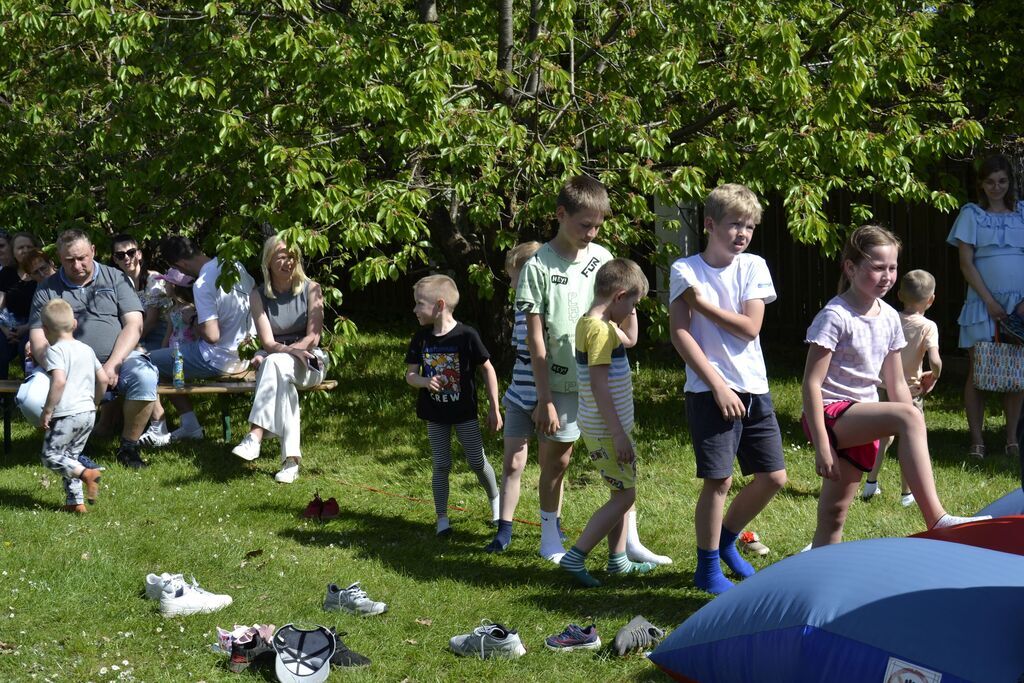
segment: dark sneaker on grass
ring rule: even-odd
[[[363,655],[355,652],[349,649],[342,640],[342,636],[348,636],[346,632],[338,632],[333,628],[328,629],[335,637],[336,648],[335,653],[330,660],[331,665],[338,668],[351,668],[366,667],[371,664],[371,660]]]
[[[117,453],[117,459],[123,466],[135,469],[140,469],[149,466],[146,462],[141,459],[138,446],[130,446],[126,444],[122,444]]]
[[[233,639],[228,667],[233,673],[240,673],[246,669],[262,655],[273,652],[272,638],[275,629],[273,625],[256,625],[248,628],[240,637]]]
[[[566,652],[581,649],[593,650],[601,647],[601,641],[594,623],[584,629],[575,624],[570,624],[562,633],[545,638],[545,645],[550,650]]]
[[[449,647],[456,654],[460,656],[476,656],[482,659],[495,658],[517,658],[525,655],[526,651],[516,630],[511,630],[500,624],[495,624],[485,619],[472,633],[454,636],[450,640]]]
[[[665,634],[663,630],[655,626],[645,619],[642,615],[638,615],[626,625],[619,630],[614,639],[613,648],[618,656],[623,656],[638,650],[642,651],[647,649],[663,638]]]
[[[83,453],[78,456],[78,460],[85,468],[90,469],[95,469],[101,471],[105,471],[106,468],[100,465]]]

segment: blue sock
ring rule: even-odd
[[[499,520],[497,531],[492,541],[486,548],[488,552],[501,552],[507,549],[511,542],[512,536],[512,521]]]
[[[720,558],[718,550],[705,550],[698,547],[697,552],[698,562],[694,577],[694,584],[697,588],[715,595],[721,594],[733,587],[733,583],[723,575],[719,562]]]
[[[747,578],[756,572],[755,568],[746,560],[741,556],[735,544],[739,533],[734,533],[730,531],[723,525],[721,531],[719,546],[719,551],[721,559],[735,574],[741,578]]]

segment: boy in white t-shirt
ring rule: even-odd
[[[40,311],[41,322],[48,345],[46,352],[46,365],[50,378],[50,388],[40,416],[40,426],[45,431],[41,459],[48,468],[62,475],[66,494],[65,512],[86,513],[85,500],[94,503],[98,495],[100,470],[83,466],[79,459],[94,426],[96,407],[100,402],[109,383],[109,379],[91,348],[73,337],[73,332],[77,326],[71,306],[65,300],[57,298],[47,302]],[[85,495],[83,500],[83,483],[85,487]]]
[[[936,323],[926,318],[924,314],[935,301],[935,278],[925,270],[912,270],[905,274],[901,280],[898,296],[903,305],[903,311],[899,314],[906,345],[901,351],[903,370],[914,406],[923,414],[924,396],[932,391],[941,373],[942,362],[939,350],[939,335]],[[864,501],[882,493],[876,481],[885,458],[885,453],[893,438],[889,437],[881,441],[875,465],[867,476],[861,495]],[[905,508],[915,503],[915,499],[901,471],[901,503]],[[889,400],[885,388],[879,388],[879,401]],[[926,355],[929,362],[929,371],[923,371],[923,361]]]
[[[756,571],[736,550],[736,538],[787,481],[780,431],[770,395],[759,337],[766,305],[777,297],[766,263],[761,257],[745,253],[763,211],[754,193],[742,185],[725,184],[712,191],[706,200],[704,225],[708,241],[703,253],[679,259],[672,266],[670,278],[670,333],[673,344],[686,364],[686,411],[697,463],[697,476],[704,480],[695,513],[698,562],[693,585],[717,596],[734,585],[721,571],[720,558],[741,579]],[[738,457],[743,475],[753,474],[753,481],[742,489],[723,516],[725,501],[732,484],[733,460]]]

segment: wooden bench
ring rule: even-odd
[[[255,381],[211,381],[185,385],[180,389],[168,384],[158,384],[158,394],[162,396],[178,395],[185,396],[207,396],[212,395],[224,398],[230,395],[245,394],[254,394],[256,386]],[[22,382],[21,380],[0,380],[0,393],[3,397],[3,416],[4,426],[3,431],[4,455],[10,454],[12,448],[11,429],[12,417],[14,413],[14,398]],[[229,404],[223,399],[220,404],[224,441],[229,443],[232,438]],[[319,384],[307,389],[300,389],[299,392],[311,392],[332,391],[337,385],[337,380],[326,380]]]

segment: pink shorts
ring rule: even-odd
[[[836,451],[838,456],[844,458],[861,471],[868,472],[874,467],[880,444],[879,440],[842,449],[836,448],[836,439],[833,429],[835,422],[856,402],[843,400],[824,405],[824,414],[826,431],[831,444]],[[801,424],[808,440],[813,442],[805,413],[801,417]]]

